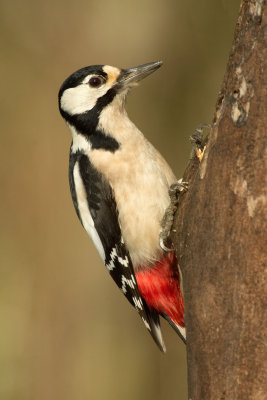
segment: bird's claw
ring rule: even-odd
[[[166,210],[161,224],[162,226],[162,230],[159,236],[159,244],[162,250],[166,252],[171,252],[175,250],[166,246],[166,242],[168,242],[172,225],[173,225],[174,215],[177,209],[178,195],[182,192],[188,190],[188,182],[183,182],[181,179],[171,185],[169,189],[170,203]]]
[[[201,123],[196,129],[194,133],[190,136],[190,140],[193,145],[198,148],[203,148],[203,132],[204,128],[211,129],[211,125],[206,123]]]
[[[169,248],[165,245],[164,241],[168,239],[167,238],[163,231],[161,233],[160,231],[159,240],[159,244],[162,250],[164,250],[166,252],[173,252],[174,250],[173,248]]]
[[[194,133],[190,136],[190,140],[193,146],[193,151],[191,155],[191,158],[196,154],[200,162],[202,159],[206,148],[205,141],[203,133],[204,128],[211,129],[211,125],[206,123],[201,123],[197,128]]]
[[[172,184],[169,189],[169,195],[171,198],[172,201],[172,196],[175,195],[177,197],[179,193],[183,191],[187,191],[188,189],[188,182],[185,182],[181,179]]]

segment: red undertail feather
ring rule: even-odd
[[[174,252],[171,252],[164,255],[160,261],[155,263],[155,264],[152,268],[141,270],[136,273],[136,277],[140,293],[146,302],[150,309],[154,309],[159,313],[167,314],[174,323],[184,328],[184,304],[182,292],[180,286],[180,280],[176,257]]]

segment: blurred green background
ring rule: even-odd
[[[167,350],[166,356],[161,354],[145,329],[141,320],[112,282],[91,242],[82,228],[74,212],[68,186],[68,153],[71,140],[69,132],[59,114],[57,106],[57,92],[63,80],[76,69],[92,64],[108,64],[125,68],[156,60],[164,60],[164,66],[133,91],[128,98],[128,111],[131,118],[168,160],[178,177],[182,176],[190,151],[189,136],[200,122],[211,122],[217,95],[222,81],[231,45],[240,0],[139,0],[135,1],[73,0],[0,0],[1,84],[1,160],[0,179],[1,185],[0,352],[0,400],[27,400],[140,399],[151,400],[174,399],[185,400],[187,396],[185,347],[167,324],[162,323]]]

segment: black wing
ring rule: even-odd
[[[78,194],[76,190],[75,180],[73,171],[76,164],[78,162],[80,179],[82,180],[84,190],[86,194],[89,215],[88,218],[92,218],[96,232],[102,244],[104,252],[104,262],[111,276],[131,304],[136,308],[146,327],[161,350],[165,352],[165,346],[162,338],[158,314],[150,310],[145,301],[140,294],[137,283],[131,259],[128,251],[122,237],[118,216],[118,212],[113,191],[105,177],[94,168],[87,156],[79,152],[70,155],[70,165],[69,176],[71,193],[76,212],[83,225],[84,223],[79,207]]]

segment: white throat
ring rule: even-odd
[[[120,142],[124,138],[131,136],[132,131],[138,131],[138,130],[128,116],[125,107],[125,102],[127,91],[124,91],[116,96],[110,104],[103,109],[101,113],[99,118],[99,122],[97,128],[110,135]]]

